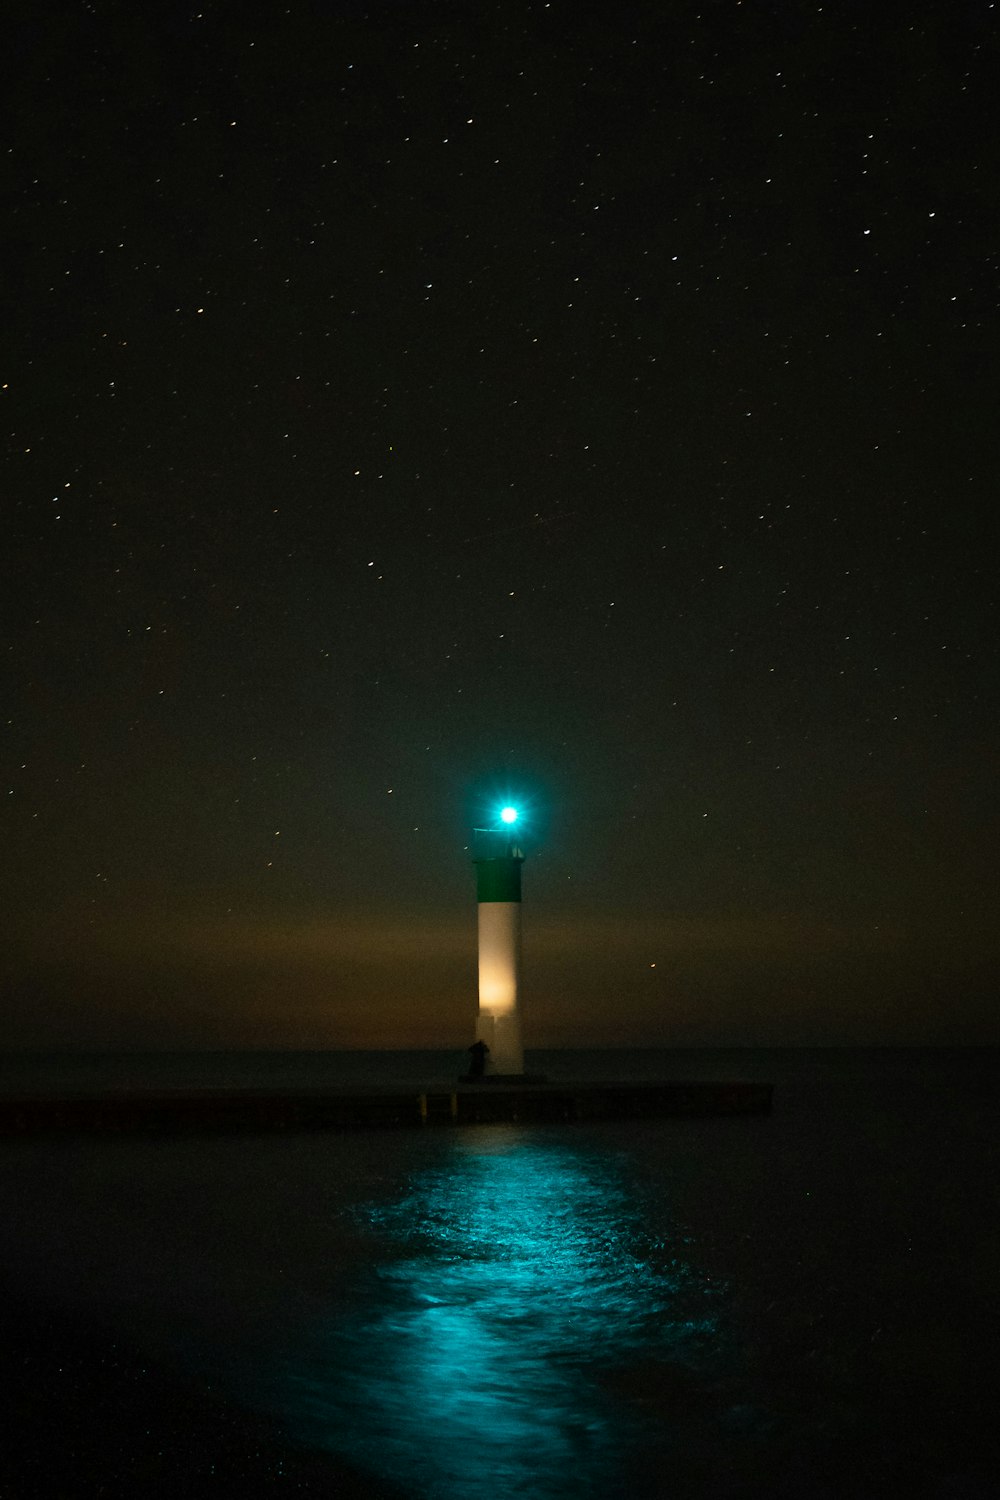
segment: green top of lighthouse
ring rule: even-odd
[[[518,852],[497,858],[479,858],[475,860],[477,876],[477,902],[521,902],[521,867],[524,857]]]
[[[477,869],[477,898],[479,902],[521,902],[521,867],[524,857],[515,840],[513,826],[517,820],[517,808],[506,806],[499,811],[499,826],[473,829],[473,860]]]

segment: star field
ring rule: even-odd
[[[529,1043],[995,1041],[996,654],[995,515],[998,264],[997,9],[987,2],[886,13],[862,4],[422,4],[148,7],[60,0],[11,21],[4,227],[2,389],[4,902],[11,917],[2,972],[14,1041],[26,1044],[462,1045],[472,1023],[474,940],[467,830],[497,795],[533,801],[534,831],[525,878]]]

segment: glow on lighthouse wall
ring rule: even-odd
[[[523,1054],[519,1008],[521,945],[521,865],[524,860],[512,834],[518,811],[509,806],[500,810],[501,829],[477,830],[474,860],[477,870],[479,1007],[475,1038],[488,1046],[487,1072],[499,1074],[523,1074]]]

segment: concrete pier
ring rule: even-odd
[[[646,1083],[463,1084],[412,1089],[393,1088],[311,1093],[249,1091],[125,1093],[94,1097],[0,1098],[0,1137],[33,1136],[41,1134],[150,1134],[264,1132],[290,1130],[428,1127],[504,1123],[549,1123],[767,1114],[772,1106],[772,1085],[746,1082],[673,1081]]]

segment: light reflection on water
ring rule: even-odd
[[[355,1312],[331,1320],[305,1358],[298,1354],[285,1371],[283,1405],[301,1437],[349,1457],[415,1496],[466,1497],[472,1482],[491,1482],[502,1495],[563,1496],[607,1493],[648,1439],[639,1410],[615,1399],[608,1376],[636,1365],[679,1365],[704,1359],[716,1336],[713,1292],[677,1254],[683,1245],[658,1242],[645,1227],[641,1199],[614,1159],[502,1129],[463,1134],[441,1166],[414,1174],[399,1200],[356,1210],[371,1241],[372,1267],[356,1290]]]

